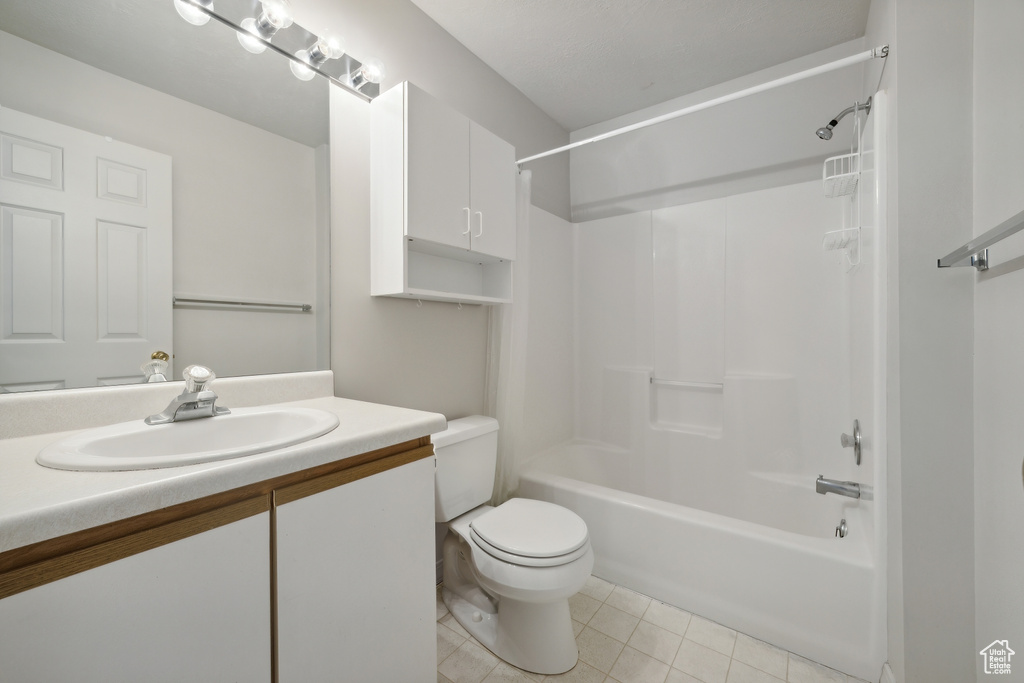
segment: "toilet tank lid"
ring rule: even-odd
[[[447,429],[431,435],[431,440],[435,447],[442,447],[496,431],[500,428],[496,419],[490,417],[477,415],[448,421]]]

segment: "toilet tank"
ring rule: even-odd
[[[493,418],[482,416],[471,416],[449,421],[447,429],[431,436],[436,456],[435,489],[435,522],[446,522],[491,500],[496,467],[498,422]]]

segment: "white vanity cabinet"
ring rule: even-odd
[[[0,599],[0,681],[24,683],[61,681],[90,682],[271,681],[271,676],[269,503],[265,501],[262,512]],[[66,562],[90,561],[90,555],[117,554],[139,550],[166,539],[167,528],[128,535],[111,544],[61,557]],[[218,512],[191,518],[182,534],[218,521]]]
[[[371,105],[371,294],[475,303],[497,303],[511,300],[512,263],[516,256],[516,172],[514,147],[410,83],[404,82],[375,99]]]
[[[233,681],[297,683],[328,681],[427,683],[436,677],[436,635],[433,500],[434,456],[428,435],[373,450],[363,451],[193,500],[0,552],[0,683]]]
[[[332,477],[276,492],[278,668],[280,683],[337,680],[371,683],[377,681],[428,682],[436,679],[435,593],[433,501],[434,457],[429,457],[350,483]]]

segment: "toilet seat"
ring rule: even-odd
[[[471,538],[478,547],[492,557],[521,566],[538,567],[550,567],[569,563],[583,556],[589,548],[589,537],[585,522],[573,512],[560,506],[537,500],[515,498],[471,520],[469,525]]]
[[[503,551],[490,545],[471,529],[470,532],[473,543],[481,550],[492,557],[521,567],[552,567],[567,564],[585,555],[590,549],[589,545],[585,545],[567,554],[558,556],[540,557],[534,557],[517,555]]]

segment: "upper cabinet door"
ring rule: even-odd
[[[514,147],[474,122],[469,123],[470,192],[472,251],[508,260],[516,259],[516,172]]]
[[[469,119],[454,111],[436,99],[410,84],[407,90],[406,114],[407,176],[407,213],[406,234],[411,237],[468,249],[470,245],[469,229],[471,216],[470,191],[470,173],[467,162],[470,152]]]

